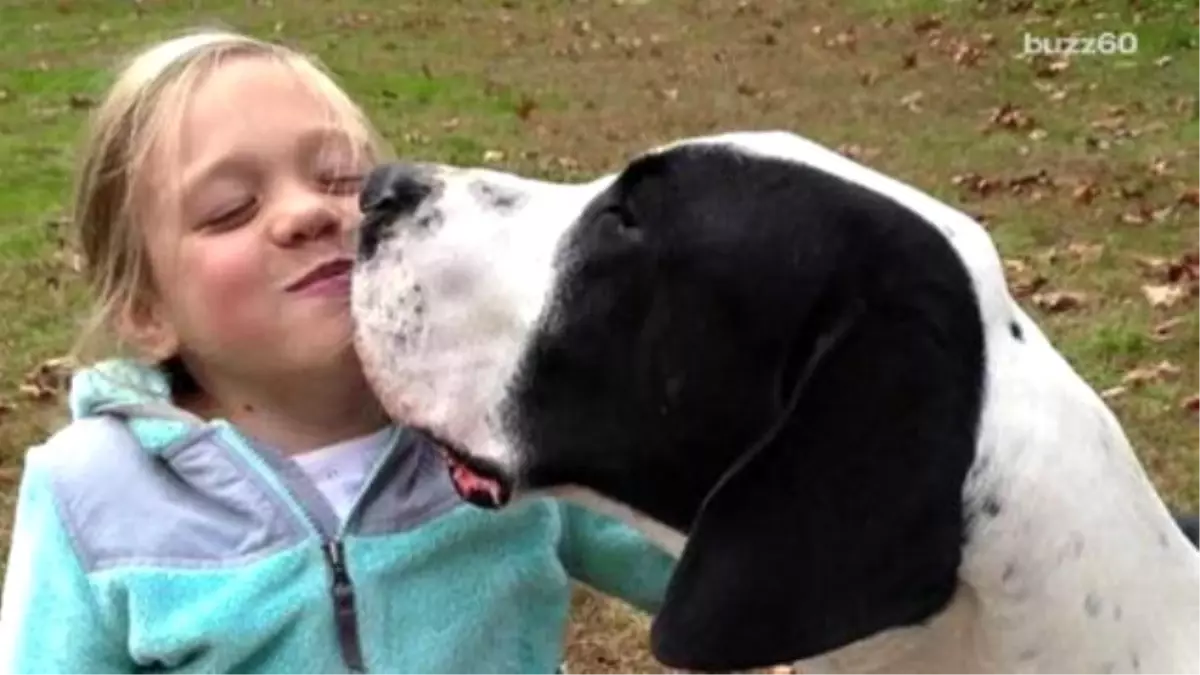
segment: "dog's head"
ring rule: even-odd
[[[923,621],[943,607],[954,591],[964,531],[962,486],[974,453],[984,371],[982,329],[971,277],[942,232],[918,212],[886,194],[886,179],[819,146],[785,134],[741,134],[677,143],[638,157],[618,174],[580,185],[549,184],[488,171],[390,164],[375,171],[363,195],[365,218],[353,291],[358,347],[377,392],[396,418],[426,431],[447,450],[456,484],[467,499],[494,508],[522,494],[567,487],[587,489],[687,535],[687,543],[652,632],[653,652],[668,665],[694,669],[731,669],[777,663],[822,653],[885,629]]]

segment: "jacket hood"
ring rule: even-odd
[[[124,418],[142,446],[153,452],[160,452],[184,436],[188,436],[207,425],[203,419],[176,406],[172,401],[170,382],[165,373],[158,368],[128,359],[114,359],[81,369],[74,373],[71,379],[68,397],[68,407],[72,420],[108,415]]]

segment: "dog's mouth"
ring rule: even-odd
[[[489,509],[500,509],[510,502],[512,494],[512,481],[500,467],[490,461],[473,456],[460,446],[427,429],[420,431],[429,438],[442,455],[446,463],[451,481],[456,491],[462,499],[478,507]]]

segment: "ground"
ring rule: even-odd
[[[1194,3],[1104,0],[971,2],[832,0],[607,0],[603,2],[446,0],[218,1],[7,0],[0,30],[0,324],[0,535],[4,541],[24,449],[62,422],[60,363],[87,306],[64,241],[74,142],[119,57],[149,40],[201,25],[225,25],[302,47],[324,60],[405,157],[494,166],[557,179],[585,177],[617,167],[633,153],[676,137],[737,128],[785,128],[824,142],[965,209],[986,223],[1007,263],[1012,289],[1080,373],[1109,400],[1164,497],[1184,509],[1197,509],[1197,15]],[[661,672],[646,650],[646,619],[580,588],[570,633],[570,671]],[[1024,46],[1057,35],[1078,35],[1077,49],[1106,53],[1030,56]]]

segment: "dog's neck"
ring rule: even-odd
[[[1053,351],[1040,348],[1041,334],[1030,330],[1023,354],[992,354],[1007,361],[1003,367],[992,367],[976,462],[964,488],[968,525],[957,593],[947,608],[922,626],[889,630],[838,650],[809,665],[823,672],[1196,672],[1200,665],[1200,555],[1178,528],[1141,467],[1115,417]]]

